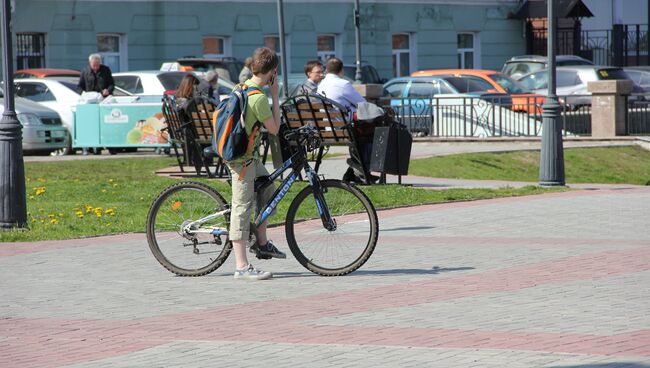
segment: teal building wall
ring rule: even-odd
[[[81,69],[87,64],[87,55],[97,51],[96,34],[101,33],[118,33],[127,36],[128,70],[158,69],[163,62],[190,55],[202,56],[202,36],[230,36],[232,56],[242,59],[250,55],[255,48],[262,45],[264,34],[278,34],[277,6],[275,1],[257,2],[183,1],[147,1],[19,0],[14,2],[13,33],[37,32],[46,34],[46,67]],[[435,68],[455,68],[457,64],[457,32],[477,32],[479,36],[481,67],[485,69],[500,69],[504,61],[511,56],[525,53],[525,43],[522,21],[508,19],[508,15],[517,5],[517,1],[500,1],[470,2],[466,5],[453,1],[429,3],[423,2],[369,2],[361,0],[362,59],[376,66],[382,77],[392,78],[392,53],[391,34],[396,33],[409,33],[415,36],[413,51],[418,69]],[[354,1],[348,2],[284,2],[285,30],[288,36],[289,66],[291,72],[301,72],[305,61],[316,57],[316,35],[325,33],[340,34],[344,63],[355,63],[355,43],[353,15]]]

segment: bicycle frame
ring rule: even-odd
[[[306,152],[302,147],[298,147],[298,152],[296,152],[277,169],[261,182],[255,181],[255,191],[260,190],[269,185],[286,171],[292,169],[291,173],[286,177],[270,199],[264,206],[264,210],[260,211],[254,223],[257,226],[266,221],[278,204],[286,195],[299,176],[300,170],[304,169],[306,173],[309,183],[313,188],[315,201],[324,227],[330,231],[336,230],[336,222],[332,217],[323,195],[318,175],[309,165],[306,158]],[[191,230],[191,227],[201,224],[224,214],[224,210],[193,222],[185,226],[186,231],[197,233],[198,231]],[[210,232],[214,235],[227,235],[228,231],[224,229],[213,229],[204,232]]]

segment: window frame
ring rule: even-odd
[[[416,59],[417,59],[416,54],[417,50],[416,49],[417,42],[416,41],[416,33],[401,32],[391,33],[391,53],[394,66],[393,73],[393,77],[408,76],[416,70],[417,70]],[[394,36],[404,36],[408,37],[408,49],[396,49],[392,48],[393,40]],[[409,66],[407,74],[403,75],[398,75],[401,68],[401,54],[407,54],[408,58]]]
[[[341,50],[342,50],[341,39],[340,34],[328,33],[321,33],[316,35],[316,42],[317,50],[316,48],[318,58],[324,65],[330,57],[334,57],[342,59]],[[318,38],[322,36],[327,37],[334,37],[334,48],[333,52],[323,51],[318,51]]]
[[[266,37],[276,37],[278,41],[277,46],[276,54],[280,62],[278,66],[278,73],[281,73],[281,59],[282,59],[280,42],[279,33],[269,33],[263,35],[263,46],[266,47]],[[287,73],[291,72],[290,60],[291,62],[291,52],[290,54],[291,48],[290,35],[285,34],[285,43],[286,51],[285,49]]]
[[[221,54],[205,53],[201,52],[204,58],[221,58],[228,57],[232,56],[232,43],[231,37],[218,35],[204,35],[202,38],[202,51],[204,51],[204,46],[203,44],[204,40],[212,38],[217,39],[222,39],[223,49]]]
[[[481,63],[480,32],[457,32],[457,43],[458,69],[481,69]],[[458,37],[461,35],[472,35],[472,48],[460,48],[460,45],[458,43]],[[472,68],[465,68],[465,64],[466,56],[468,52],[472,52]]]
[[[96,36],[97,53],[102,56],[102,63],[106,65],[105,62],[106,56],[117,56],[119,59],[118,64],[118,70],[114,70],[112,67],[111,70],[114,73],[122,71],[128,71],[128,49],[127,34],[106,32],[107,33],[97,33]],[[118,52],[103,52],[99,51],[99,42],[98,38],[101,36],[118,37],[118,45],[119,49]]]
[[[47,33],[41,32],[17,32],[15,35],[16,39],[16,43],[15,47],[16,51],[15,56],[17,70],[23,69],[44,68],[47,66],[48,53],[47,40]],[[39,51],[34,51],[33,46],[34,39],[30,40],[31,49],[29,51],[24,49],[23,41],[21,40],[26,37],[38,37],[40,42],[39,43],[42,49]],[[38,64],[43,64],[41,65],[33,65],[29,64],[30,58],[36,57],[40,59]]]

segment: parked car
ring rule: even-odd
[[[584,106],[591,106],[591,94],[587,89],[587,82],[603,80],[629,80],[630,78],[623,69],[618,67],[596,66],[582,65],[584,66],[570,66],[558,67],[556,71],[556,94],[564,98],[565,104],[573,110],[577,110]],[[547,95],[548,81],[548,70],[544,69],[522,76],[519,80],[523,85],[536,93]],[[633,87],[634,94],[644,92],[636,83]],[[644,99],[641,95],[638,98]]]
[[[162,96],[166,93],[173,94],[180,84],[182,78],[191,72],[169,72],[157,70],[143,71],[125,72],[117,73],[113,75],[116,87],[119,87],[128,92],[134,95],[158,95]],[[219,87],[219,94],[223,96],[230,93],[235,86],[232,82],[220,78],[218,83]]]
[[[530,114],[542,114],[541,106],[545,100],[544,96],[538,94],[532,93],[525,87],[513,79],[499,72],[488,70],[462,69],[440,69],[436,70],[426,70],[414,72],[411,76],[453,76],[475,81],[477,86],[482,86],[483,90],[487,92],[496,92],[512,95],[512,110],[517,111],[526,112]]]
[[[361,82],[364,84],[384,84],[387,80],[380,77],[375,67],[369,64],[363,63],[361,65]],[[356,64],[344,64],[344,76],[354,82],[356,78]]]
[[[391,106],[413,133],[429,134],[434,113],[434,106],[450,112],[450,107],[461,106],[469,106],[468,111],[473,109],[474,105],[481,101],[510,103],[510,97],[505,94],[487,92],[478,87],[473,80],[461,80],[457,77],[449,76],[436,76],[434,77],[400,77],[389,80],[384,86],[384,93],[389,98]],[[470,92],[462,93],[459,88]]]
[[[534,55],[513,56],[510,60],[506,61],[501,72],[515,79],[519,79],[523,75],[537,71],[548,67],[548,59],[546,56]],[[575,55],[556,55],[556,67],[565,66],[594,65],[591,61]]]
[[[637,66],[635,67],[627,67],[623,68],[626,74],[638,85],[642,88],[644,92],[650,92],[650,66]]]
[[[21,79],[34,78],[54,78],[69,77],[73,77],[80,78],[81,72],[77,70],[67,69],[40,68],[39,68],[33,69],[26,69],[18,70],[13,74],[15,79],[23,78]]]
[[[78,78],[74,77],[57,77],[53,78],[42,78],[14,79],[16,96],[24,98],[40,104],[57,112],[61,118],[63,125],[68,131],[68,140],[69,146],[52,152],[53,155],[62,155],[74,153],[71,146],[72,142],[71,136],[74,130],[74,117],[73,110],[79,101],[80,95],[77,91]],[[126,96],[131,94],[116,86],[113,96]]]
[[[15,97],[15,110],[17,117],[23,128],[22,133],[22,148],[24,153],[36,152],[41,153],[50,153],[68,146],[68,141],[67,130],[62,124],[61,119],[55,111],[34,102],[19,97]],[[0,89],[0,115],[4,110],[4,92]]]
[[[238,82],[239,74],[244,66],[242,61],[232,57],[214,58],[201,58],[187,57],[187,58],[178,58],[175,63],[164,63],[161,69],[165,70],[176,70],[187,71],[206,72],[215,69],[219,72],[220,79],[224,79],[236,83]]]

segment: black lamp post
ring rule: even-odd
[[[555,54],[556,22],[554,8],[554,4],[555,0],[547,0],[548,10],[547,54],[548,60],[548,90],[546,100],[543,106],[542,141],[541,148],[539,184],[543,186],[561,186],[565,185],[565,176],[561,125],[558,118],[560,108],[556,94],[556,69]]]
[[[286,51],[285,44],[284,21],[283,4],[283,0],[277,0],[277,7],[279,26],[280,53],[281,55],[281,69],[283,85],[283,93],[285,101],[288,97],[288,79],[287,70]]]
[[[355,35],[356,57],[356,64],[355,83],[362,83],[361,60],[361,51],[360,28],[360,9],[359,0],[355,0],[354,16],[355,30]]]
[[[2,46],[4,87],[4,110],[0,124],[0,229],[5,230],[9,229],[26,227],[27,221],[25,189],[24,166],[22,152],[22,127],[17,118],[14,107],[12,64],[13,58],[10,25],[10,0],[2,0],[3,7],[2,22]]]

